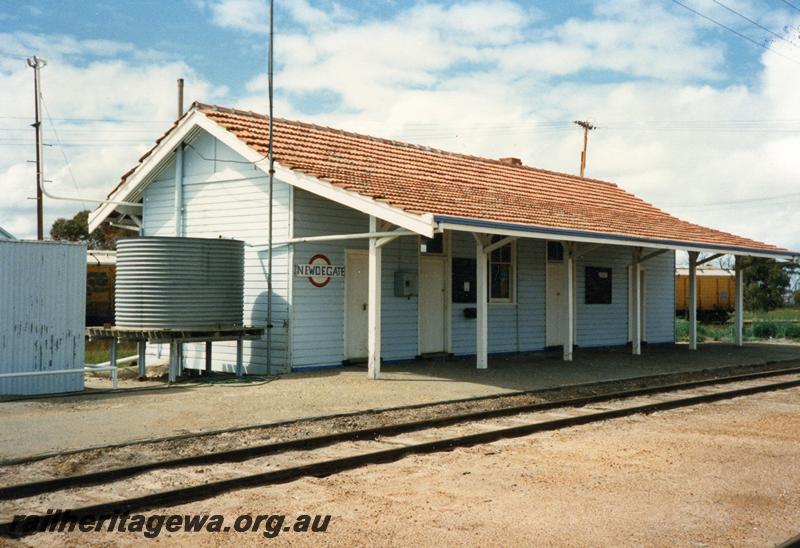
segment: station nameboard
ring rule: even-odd
[[[308,278],[310,283],[317,287],[324,287],[330,282],[333,277],[345,277],[345,267],[340,265],[333,265],[329,259],[323,254],[318,254],[311,257],[307,264],[295,264],[294,271],[295,276]]]

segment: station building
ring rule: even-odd
[[[675,251],[686,250],[690,257],[689,308],[696,299],[696,267],[724,254],[782,259],[798,255],[783,248],[682,221],[609,182],[532,168],[513,158],[491,159],[459,154],[278,118],[274,119],[275,174],[272,201],[273,281],[271,345],[262,339],[244,343],[244,364],[246,373],[284,372],[367,361],[371,377],[379,377],[381,361],[409,360],[428,355],[475,356],[477,368],[487,368],[489,355],[562,348],[565,361],[572,359],[574,348],[630,345],[633,354],[641,354],[643,345],[675,342]],[[245,241],[245,325],[267,325],[267,244],[269,231],[268,118],[251,112],[196,103],[167,131],[90,216],[90,231],[109,218],[146,236],[233,238]],[[233,371],[235,346],[227,343],[214,352],[214,370]],[[184,368],[203,368],[203,345],[184,344]],[[742,307],[737,304],[737,325],[741,344]],[[147,351],[161,357],[166,350],[155,344]],[[696,348],[696,321],[691,322],[692,346]],[[742,291],[741,272],[737,271],[736,291]]]

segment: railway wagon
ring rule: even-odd
[[[710,266],[697,268],[697,300],[698,318],[702,321],[725,321],[730,313],[735,309],[735,271]],[[676,269],[675,297],[676,315],[685,316],[688,309],[689,268],[684,268]]]
[[[114,314],[116,262],[116,253],[112,251],[88,250],[87,255],[86,300],[86,325],[93,326],[100,326],[104,324],[114,322]]]

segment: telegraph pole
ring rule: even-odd
[[[43,147],[42,138],[41,105],[40,69],[47,64],[46,60],[34,56],[27,59],[27,65],[34,69],[35,114],[35,122],[32,126],[35,128],[36,152],[36,178],[37,220],[37,239],[42,241],[44,237],[43,228],[43,197],[42,193],[43,177]]]
[[[585,171],[587,155],[588,141],[588,135],[589,131],[596,129],[596,126],[587,121],[574,121],[575,124],[584,129],[584,139],[583,150],[581,156],[581,161],[580,176],[583,177],[585,176]]]

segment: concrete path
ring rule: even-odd
[[[123,389],[114,393],[0,402],[0,459],[6,459],[152,438],[308,417],[553,387],[574,384],[783,360],[800,360],[800,345],[750,344],[741,349],[721,344],[704,344],[698,352],[690,352],[685,345],[648,347],[643,356],[633,357],[627,349],[597,350],[577,350],[575,362],[563,363],[557,353],[540,353],[490,359],[489,370],[477,370],[472,360],[457,360],[444,363],[421,363],[384,366],[382,380],[368,381],[365,369],[349,368],[286,375],[272,382],[240,384],[208,384],[186,383],[168,389],[130,390],[143,386],[135,381],[121,381]]]

